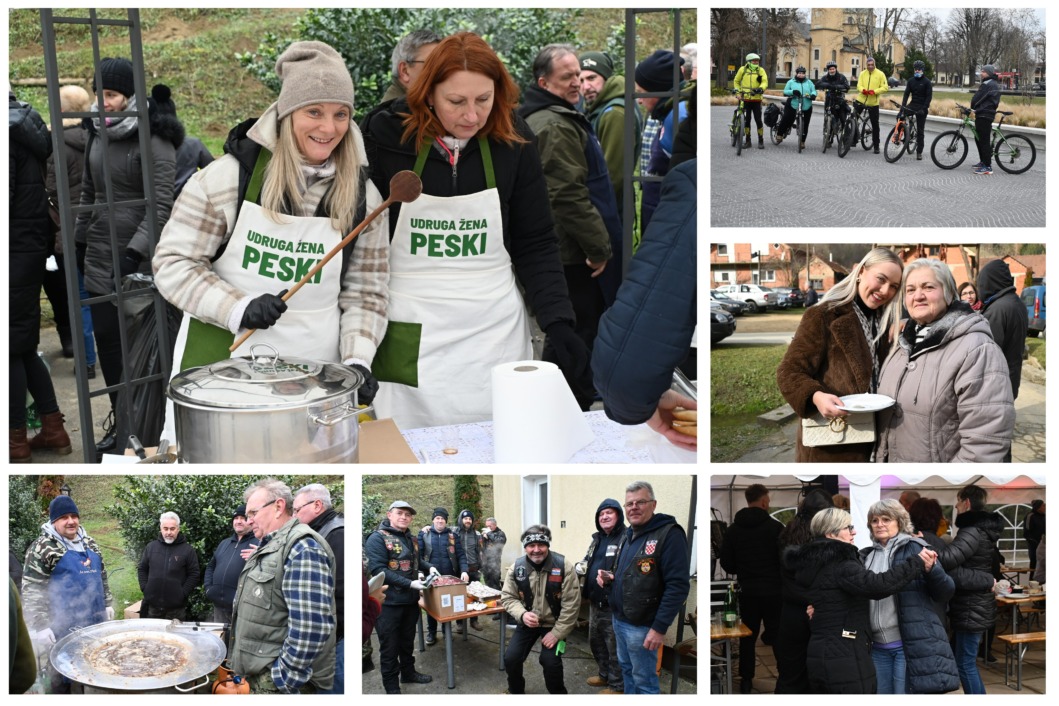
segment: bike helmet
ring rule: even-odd
[[[922,60],[918,60],[914,62],[913,67],[914,71],[921,71],[925,70],[925,64]]]
[[[746,57],[746,62],[749,63],[754,60],[756,60],[760,61],[760,57],[758,54],[754,53],[749,53]]]
[[[828,61],[826,65],[825,66],[825,71],[830,68],[835,67],[837,70],[837,63],[834,61]]]
[[[804,74],[808,72],[804,66],[798,66],[795,70],[795,75],[799,74],[800,73]]]

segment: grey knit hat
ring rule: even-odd
[[[292,43],[276,61],[276,72],[283,83],[278,101],[278,118],[282,119],[299,108],[316,103],[339,103],[347,105],[352,113],[354,106],[354,91],[353,82],[342,56],[329,45],[316,41],[305,41]]]

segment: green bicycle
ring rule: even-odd
[[[999,122],[991,127],[992,140],[990,146],[996,165],[1006,172],[1013,174],[1021,174],[1031,168],[1035,161],[1036,151],[1034,143],[1023,135],[1005,135],[1001,128],[1005,117],[1013,114],[1012,112],[996,111],[1001,117]],[[938,167],[947,170],[959,167],[965,159],[968,151],[968,142],[964,134],[965,129],[969,129],[977,142],[978,136],[974,123],[970,117],[973,110],[964,106],[957,104],[963,118],[963,122],[958,129],[941,133],[934,141],[931,147],[931,158]]]
[[[744,95],[749,95],[751,92],[738,89],[729,89],[730,93],[737,96],[738,100],[737,106],[734,112],[730,127],[732,145],[736,148],[737,157],[740,155],[743,147],[744,119],[745,114],[744,101]]]

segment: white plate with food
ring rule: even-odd
[[[895,404],[895,400],[889,396],[878,394],[864,393],[844,396],[840,398],[842,402],[838,407],[852,413],[859,412],[874,412],[889,408]]]

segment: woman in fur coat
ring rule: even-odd
[[[827,292],[816,306],[806,310],[796,333],[777,371],[777,382],[781,393],[800,418],[821,417],[825,420],[846,416],[847,412],[839,406],[842,395],[876,392],[881,363],[889,349],[893,329],[900,316],[900,299],[897,295],[901,281],[902,261],[891,251],[881,247],[870,251],[854,268],[850,275]],[[807,447],[803,444],[802,430],[799,425],[796,455],[797,462],[866,462],[870,460],[873,443]]]

